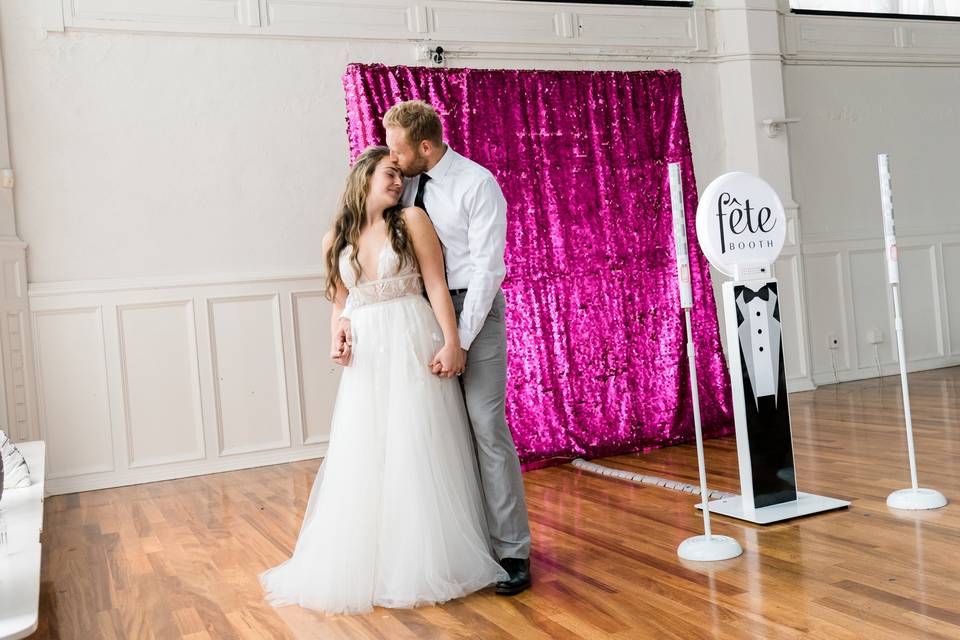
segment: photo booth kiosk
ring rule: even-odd
[[[848,501],[799,492],[795,468],[782,340],[783,332],[792,330],[783,324],[778,283],[772,273],[772,266],[783,248],[787,220],[781,201],[771,186],[756,176],[734,171],[719,177],[707,187],[700,199],[696,217],[698,240],[705,255],[715,269],[733,279],[722,284],[722,304],[725,326],[727,358],[731,384],[741,489],[741,495],[709,502],[711,512],[761,524],[766,524],[848,506]]]

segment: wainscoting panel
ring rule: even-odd
[[[440,40],[496,42],[533,42],[544,43],[557,41],[560,36],[557,32],[557,13],[544,4],[542,9],[535,7],[525,7],[521,9],[508,3],[495,5],[461,4],[442,6],[428,9],[433,37]]]
[[[829,373],[828,381],[832,381],[833,368],[846,369],[850,367],[850,357],[846,338],[847,334],[847,309],[844,298],[844,275],[842,255],[839,251],[835,252],[804,256],[804,263],[808,295],[811,300],[808,318],[810,329],[810,349],[815,383],[820,383],[823,379],[817,379],[818,374]],[[833,351],[828,348],[828,338],[835,334],[840,340],[839,348]]]
[[[952,356],[960,356],[960,242],[943,242],[942,247],[942,260],[941,273],[945,275],[944,282],[945,313],[947,320],[948,346],[948,353]]]
[[[156,304],[123,306],[118,309],[121,372],[128,459],[130,468],[201,459],[205,457],[195,326],[192,300]]]
[[[330,420],[339,374],[329,362],[329,304],[321,295],[323,281],[316,273],[286,274],[228,277],[216,281],[148,279],[33,284],[29,287],[40,403],[40,429],[48,447],[48,490],[54,494],[147,482],[325,456]]]
[[[578,13],[580,40],[585,43],[600,44],[614,42],[644,47],[673,47],[694,50],[700,48],[702,43],[698,42],[698,15],[695,11],[659,12],[645,17],[643,21],[636,20],[637,11],[618,13],[614,10],[608,9],[602,13]]]
[[[100,307],[91,306],[49,311],[34,311],[35,354],[40,408],[41,436],[46,441],[47,461],[47,479],[52,480],[85,474],[110,472],[114,470],[113,430],[110,406],[111,391],[108,387],[102,315]]]
[[[878,248],[849,252],[850,278],[855,285],[852,289],[853,319],[851,334],[846,337],[855,347],[855,355],[859,368],[872,368],[875,373],[878,356],[881,365],[896,363],[895,329],[890,311],[892,307],[887,279],[883,250]],[[881,341],[875,345],[868,341],[866,334],[871,331],[881,331]]]
[[[278,299],[276,295],[213,299],[208,302],[212,357],[218,418],[219,453],[229,455],[290,446],[290,433],[284,377],[283,352]]]
[[[161,2],[146,0],[119,2],[115,0],[63,0],[64,12],[71,24],[92,25],[109,21],[174,25],[184,22],[192,22],[197,27],[220,27],[238,25],[240,10],[238,0],[165,0]]]
[[[868,239],[804,243],[803,255],[807,281],[810,348],[814,364],[814,383],[822,384],[894,374],[899,371],[891,289],[887,281],[882,242],[878,237]],[[907,365],[909,371],[960,365],[960,350],[950,340],[960,329],[960,234],[948,233],[941,236],[903,234],[899,236],[901,292]],[[835,377],[828,341],[829,335],[838,335],[843,343],[836,353],[837,371]],[[868,332],[881,331],[881,340],[876,347],[868,341]]]
[[[377,36],[385,38],[394,37],[398,34],[411,35],[411,9],[403,4],[387,2],[333,2],[322,0],[266,0],[266,19],[265,30],[271,33],[291,35],[338,37],[345,33],[362,32],[372,37]]]
[[[956,64],[960,59],[960,26],[956,22],[828,16],[785,14],[782,18],[785,41],[784,57],[787,64],[796,63],[800,64],[842,62],[873,64],[900,63],[907,61],[941,64]]]
[[[936,245],[900,247],[901,285],[900,289],[907,354],[908,359],[916,360],[942,357],[945,353],[943,347],[943,324],[940,311],[939,280],[936,264]]]
[[[333,411],[336,390],[338,386],[342,368],[330,362],[326,356],[330,349],[330,306],[320,291],[293,292],[292,301],[298,378],[302,420],[302,440],[307,444],[326,442],[329,437],[330,418]]]

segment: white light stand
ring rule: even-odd
[[[669,174],[678,278],[681,304],[685,317],[688,357],[700,485],[700,494],[703,505],[704,535],[687,538],[679,546],[677,552],[681,559],[696,561],[716,561],[734,558],[742,554],[742,548],[733,537],[712,534],[704,458],[702,428],[700,416],[697,374],[690,313],[692,298],[684,206],[679,163],[670,163]]]
[[[943,494],[933,489],[919,487],[918,481],[906,363],[903,325],[899,295],[899,272],[892,199],[891,178],[889,166],[889,156],[885,154],[878,154],[878,162],[888,281],[891,286],[893,296],[898,355],[900,368],[904,416],[912,488],[897,490],[888,495],[886,502],[889,508],[908,510],[925,510],[941,508],[948,503]]]

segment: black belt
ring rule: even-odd
[[[467,294],[467,290],[468,289],[465,288],[461,289],[450,289],[449,292],[451,296],[463,294]]]

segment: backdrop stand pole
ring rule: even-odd
[[[692,297],[685,217],[679,163],[670,163],[669,174],[679,291],[685,319],[691,395],[693,411],[704,527],[705,535],[689,537],[679,545],[677,552],[681,559],[696,561],[716,561],[729,559],[742,555],[742,548],[733,537],[712,534],[703,445],[695,351],[690,312],[692,305]]]
[[[904,416],[911,483],[911,488],[897,490],[888,495],[887,502],[888,507],[907,510],[924,510],[940,508],[946,505],[947,501],[943,494],[933,489],[919,487],[913,434],[905,351],[904,333],[899,288],[899,271],[893,212],[891,182],[888,154],[879,154],[878,159],[879,176],[880,180],[888,281],[892,288],[898,356],[900,368]]]

